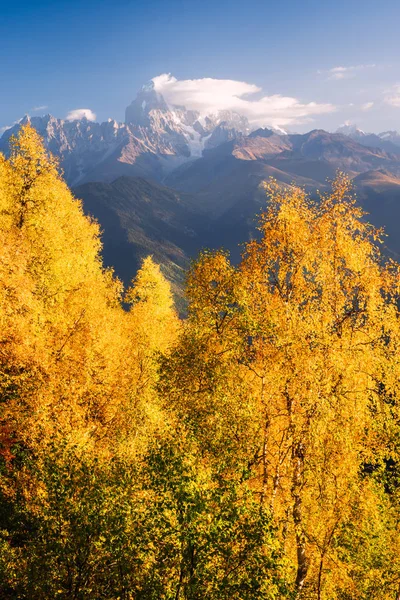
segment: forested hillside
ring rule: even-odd
[[[60,175],[57,161],[47,153],[37,132],[26,124],[13,139],[10,157],[0,157],[0,597],[5,599],[148,600],[400,600],[399,410],[400,378],[399,265],[380,254],[382,232],[369,225],[353,197],[350,181],[341,172],[316,202],[301,189],[271,180],[266,188],[269,199],[259,221],[260,237],[244,246],[241,262],[235,266],[224,251],[202,252],[187,275],[188,317],[179,320],[169,284],[154,259],[147,256],[127,289],[102,263],[99,225],[86,216]],[[179,199],[170,199],[174,212]]]

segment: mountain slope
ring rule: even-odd
[[[327,179],[333,179],[338,168],[354,176],[361,172],[383,167],[390,169],[400,169],[400,161],[380,149],[365,147],[345,136],[316,130],[303,135],[288,135],[280,136],[269,130],[262,129],[223,144],[214,149],[205,151],[202,158],[184,165],[170,173],[164,180],[169,186],[195,195],[214,218],[221,218],[224,213],[235,219],[229,225],[241,224],[250,218],[251,211],[260,204],[257,199],[262,182],[271,177],[287,185],[293,184],[303,186],[310,192],[314,192],[317,188],[324,189]]]
[[[195,212],[192,207],[196,203],[189,196],[141,178],[121,177],[111,183],[98,182],[84,184],[74,189],[75,195],[83,201],[85,212],[95,217],[99,222],[103,231],[103,253],[106,266],[114,266],[118,276],[128,285],[146,255],[152,254],[172,283],[176,292],[181,290],[185,270],[188,266],[190,257],[195,255],[207,242],[208,236],[209,221],[206,215]]]

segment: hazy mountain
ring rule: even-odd
[[[394,206],[386,207],[379,219],[380,203],[400,201],[400,188],[396,187],[399,179],[388,171],[399,171],[400,165],[399,158],[378,148],[365,147],[347,136],[316,130],[303,135],[291,135],[279,136],[269,129],[260,129],[247,136],[243,136],[214,149],[205,151],[201,159],[184,165],[170,173],[165,180],[169,186],[194,195],[200,204],[214,220],[213,230],[219,231],[219,243],[234,252],[234,258],[238,258],[237,244],[255,235],[255,216],[266,201],[264,183],[270,176],[286,186],[297,185],[304,187],[312,194],[327,188],[327,179],[334,179],[337,170],[345,171],[354,177],[355,186],[365,207],[371,214],[372,221],[379,226],[389,225],[391,237],[399,239],[388,244],[392,250],[400,249],[400,230],[395,232],[397,220],[389,224],[389,220],[394,218]],[[375,173],[386,173],[378,178]],[[376,183],[374,188],[370,185],[372,180]],[[370,180],[368,173],[375,174]]]
[[[371,169],[385,167],[399,168],[400,164],[400,160],[399,156],[391,154],[380,148],[365,146],[350,138],[341,134],[332,134],[322,130],[315,130],[303,135],[294,135],[288,136],[292,144],[293,153],[309,159],[328,162],[332,166],[347,172],[350,174],[364,172]]]
[[[400,135],[397,131],[393,130],[389,131],[386,131],[379,134],[378,135],[382,140],[391,142],[397,146],[400,146]]]
[[[238,201],[246,203],[254,194],[262,182],[270,176],[286,184],[293,183],[306,186],[310,190],[323,186],[327,178],[333,178],[337,169],[348,172],[352,175],[378,168],[400,169],[400,160],[379,149],[366,147],[341,134],[331,134],[321,130],[315,130],[303,135],[278,135],[269,130],[260,129],[247,136],[243,136],[211,150],[206,150],[202,158],[177,168],[166,177],[166,183],[171,187],[190,193],[198,195],[209,211],[219,216]]]
[[[347,136],[359,143],[366,146],[371,147],[379,148],[389,153],[400,155],[400,135],[395,131],[389,131],[378,134],[371,133],[367,133],[359,129],[354,125],[342,125],[336,132]]]

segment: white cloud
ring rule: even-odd
[[[46,105],[42,105],[40,106],[36,106],[30,109],[33,112],[37,112],[46,110],[49,107]]]
[[[95,121],[96,119],[96,115],[91,109],[86,109],[84,108],[80,109],[71,110],[64,119],[68,121],[81,120],[85,118],[89,121]]]
[[[346,67],[342,66],[339,66],[332,68],[327,71],[328,75],[328,80],[337,80],[350,79],[355,77],[358,72],[363,71],[367,69],[375,68],[377,64],[367,64],[363,65],[348,66]],[[324,71],[318,71],[318,73],[322,73]]]
[[[372,109],[374,105],[374,102],[370,101],[372,102],[367,102],[361,105],[361,110],[364,111],[368,111]]]
[[[241,81],[207,78],[188,80],[178,80],[170,74],[163,74],[153,79],[156,91],[160,92],[169,105],[184,105],[187,109],[196,110],[203,114],[212,114],[222,109],[233,110],[247,117],[252,124],[279,126],[309,121],[311,116],[333,112],[336,108],[331,104],[320,104],[315,102],[303,103],[296,98],[282,96],[278,94],[252,99],[247,97],[263,91],[258,86]]]
[[[384,102],[387,104],[397,108],[400,107],[400,84],[395,84],[397,85],[394,85],[384,93]]]

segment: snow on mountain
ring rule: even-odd
[[[20,122],[4,132],[0,140],[0,151],[8,153],[9,139],[12,135],[16,134],[21,126],[29,122],[43,138],[48,149],[54,154],[59,156],[65,176],[69,183],[74,184],[81,180],[83,175],[104,160],[117,149],[120,144],[127,138],[128,132],[126,126],[111,119],[101,124],[84,119],[72,121],[68,121],[56,118],[50,115],[32,117],[26,116]]]
[[[351,123],[347,121],[337,129],[336,133],[339,133],[343,135],[347,135],[351,137],[358,136],[356,137],[361,137],[365,135],[367,135],[364,131],[358,128],[357,125]]]
[[[377,135],[383,140],[388,141],[389,141],[396,145],[400,146],[400,135],[397,131],[393,130],[383,132]]]
[[[400,154],[400,135],[395,131],[389,131],[378,134],[364,132],[355,125],[354,125],[347,122],[339,128],[336,132],[347,136],[361,144],[368,147],[379,148],[391,154]]]
[[[220,144],[238,135],[250,133],[251,129],[247,118],[232,111],[222,110],[212,115],[201,115],[198,111],[188,110],[181,106],[168,106],[163,97],[154,87],[154,83],[150,82],[142,88],[133,102],[127,107],[125,115],[125,123],[136,133],[140,127],[144,127],[156,146],[160,144],[169,144],[174,151],[191,159],[200,158],[205,147],[213,147],[212,134],[218,127],[226,133],[217,135]]]

